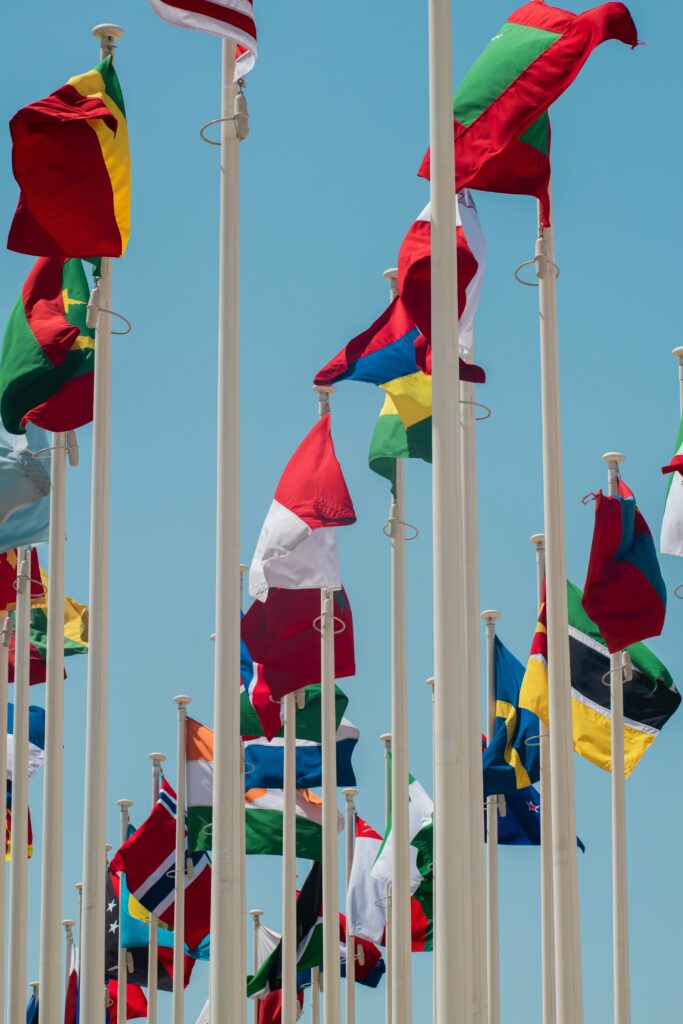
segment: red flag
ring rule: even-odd
[[[282,990],[276,990],[267,994],[264,998],[259,1001],[259,1013],[258,1020],[259,1024],[281,1024],[282,1018]],[[299,991],[297,994],[299,1005],[302,1009],[304,1000],[303,991]]]
[[[144,992],[140,986],[127,983],[126,988],[126,1020],[147,1018],[148,1012],[147,999]],[[109,1024],[116,1024],[118,1011],[118,980],[108,980],[107,987],[109,999],[107,1008]]]

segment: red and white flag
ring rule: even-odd
[[[253,0],[150,0],[151,7],[161,18],[170,23],[182,27],[202,31],[232,40],[237,44],[237,57],[235,75],[235,81],[247,74],[254,66],[257,54],[257,42],[256,27],[253,14]]]
[[[71,948],[71,957],[69,967],[69,972],[65,998],[65,1003],[64,1024],[78,1024],[79,996],[79,967],[80,967],[78,947],[74,943]]]
[[[266,602],[270,586],[291,590],[307,588],[328,588],[337,591],[341,586],[335,527],[353,524],[356,520],[355,511],[335,452],[330,429],[330,416],[328,412],[316,424],[293,454],[283,474],[261,531],[250,569],[249,592],[256,599]]]
[[[468,189],[458,193],[456,204],[456,229],[458,288],[459,337],[460,354],[466,356],[472,347],[474,316],[478,305],[486,261],[486,245],[475,203]],[[431,343],[431,209],[428,203],[409,230],[400,248],[398,266],[398,290],[403,303],[415,324]]]

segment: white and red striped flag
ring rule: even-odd
[[[182,27],[202,31],[232,40],[237,44],[237,55],[235,75],[236,79],[244,76],[253,68],[257,54],[257,37],[253,11],[253,0],[150,0],[151,7],[161,18],[170,23]]]

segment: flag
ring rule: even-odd
[[[161,18],[170,23],[182,27],[206,32],[233,41],[237,44],[237,61],[235,73],[235,81],[247,74],[254,66],[257,54],[257,40],[256,27],[253,14],[253,0],[150,0],[151,7]]]
[[[17,551],[13,549],[0,554],[0,611],[4,612],[14,609],[16,605],[17,592],[16,587],[18,562]],[[32,599],[42,596],[42,583],[40,577],[40,571],[36,549],[32,548],[30,557],[31,595]]]
[[[284,798],[282,789],[251,789],[245,794],[246,854],[282,855]],[[308,790],[296,790],[296,856],[303,859],[322,860],[322,799]],[[337,812],[338,831],[342,832],[344,825],[342,815]]]
[[[356,520],[354,508],[335,452],[330,429],[330,413],[319,419],[292,456],[281,478],[260,535],[250,569],[249,586],[250,595],[265,603],[271,585],[286,589],[319,588],[339,589],[341,585],[337,552],[335,527],[353,524]]]
[[[282,989],[267,994],[264,999],[260,1001],[258,1015],[258,1024],[281,1024],[282,1018]],[[301,1015],[304,1000],[303,991],[299,990],[297,993],[297,997],[299,1005],[299,1016]]]
[[[38,706],[29,706],[28,759],[28,775],[29,781],[42,766],[45,760],[45,709]],[[14,705],[9,702],[8,707],[7,732],[7,778],[10,782],[13,778],[14,756]]]
[[[261,667],[261,674],[273,698],[278,699],[305,686],[321,682],[320,634],[313,624],[320,616],[320,592],[316,589],[290,590],[271,588],[265,603],[255,600],[242,619],[241,636],[254,659]],[[335,655],[335,677],[342,678],[356,674],[352,613],[346,592],[343,587],[333,593],[333,607],[335,618],[339,620],[335,627],[334,643]]]
[[[29,1000],[26,1013],[26,1024],[38,1024],[39,1018],[39,1000],[34,990]]]
[[[10,121],[13,171],[21,191],[19,202],[9,233],[8,249],[36,256],[91,257],[123,256],[128,241],[130,220],[130,161],[126,117],[122,90],[110,55],[92,70],[72,78],[53,94],[22,109]]]
[[[148,1009],[147,999],[140,985],[131,983],[128,979],[126,987],[126,1020],[146,1018]],[[118,980],[110,979],[107,983],[107,989],[108,997],[106,1007],[105,1024],[116,1024],[118,1017]]]
[[[536,196],[541,201],[543,225],[549,224],[550,133],[548,109],[571,84],[595,47],[609,39],[615,39],[635,48],[637,44],[637,32],[629,11],[622,3],[606,3],[578,15],[532,0],[512,13],[465,76],[454,97],[454,140],[458,187]],[[428,150],[419,172],[422,177],[430,178],[430,156]]]
[[[164,924],[172,928],[174,921],[174,892],[175,844],[176,794],[166,779],[163,778],[159,798],[150,815],[127,841],[120,848],[112,859],[110,867],[115,874],[125,870],[128,887],[134,898],[149,912],[156,914]],[[210,932],[210,904],[211,870],[210,860],[205,853],[190,853],[188,859],[193,866],[185,874],[186,905],[185,910],[185,942],[190,949],[197,947]]]
[[[45,456],[50,445],[49,437],[42,429],[32,426],[25,436],[17,436],[5,428],[4,423],[0,423],[0,552],[6,552],[13,548],[47,539],[49,526],[50,458],[33,457],[40,449]],[[2,360],[0,356],[0,375],[2,371]]]
[[[374,943],[363,938],[354,936],[354,954],[356,958],[354,968],[354,978],[355,982],[370,988],[377,988],[387,969],[381,952]],[[347,946],[347,919],[345,914],[339,913],[340,927],[340,943],[341,977],[346,978]]]
[[[581,589],[568,582],[569,638],[574,748],[577,754],[607,771],[611,771],[611,753],[610,690],[604,682],[610,670],[609,652],[597,626],[589,619],[581,604]],[[623,687],[624,705],[624,771],[627,778],[681,702],[681,697],[666,667],[644,644],[638,643],[627,648],[633,668],[633,679]],[[520,694],[520,707],[526,707],[548,723],[546,608],[544,602],[541,608],[538,625]]]
[[[87,326],[86,319],[90,290],[81,259],[64,259],[60,257],[43,257],[38,259],[28,276],[7,322],[0,359],[0,415],[7,429],[14,434],[22,434],[30,422],[50,431],[67,431],[91,422],[93,417],[94,347],[95,331]]]
[[[524,789],[540,779],[540,723],[538,717],[530,711],[519,707],[519,696],[524,676],[524,667],[496,636],[494,654],[496,705],[495,729],[483,757],[484,796],[512,792]]]
[[[12,784],[8,780],[6,790],[6,861],[10,861],[12,848]],[[33,839],[30,809],[28,809],[27,816],[27,858],[30,859],[33,855]]]
[[[270,741],[262,737],[244,737],[245,781],[248,788],[282,788],[284,784],[284,738],[276,738]],[[322,786],[322,741],[296,738],[296,788],[307,789]],[[337,787],[356,787],[356,777],[352,763],[352,756],[359,738],[359,729],[344,717],[336,731]]]
[[[368,459],[370,469],[389,480],[393,490],[395,483],[397,458],[420,458],[431,464],[432,459],[432,377],[421,371],[413,374],[400,377],[380,386],[387,393],[371,439]]]
[[[505,793],[504,813],[498,813],[498,844],[504,846],[539,846],[541,842],[541,795],[533,785],[523,789]],[[585,845],[577,835],[577,847],[585,853]],[[485,837],[489,834],[485,827]],[[487,811],[484,807],[485,821]]]
[[[467,355],[472,347],[474,318],[479,300],[486,260],[486,244],[474,201],[469,190],[461,190],[455,199],[459,329],[458,336],[461,355]],[[431,211],[429,202],[408,230],[400,249],[398,263],[398,290],[407,312],[427,341],[430,362],[420,368],[431,371]],[[476,382],[483,382],[482,372]]]
[[[64,1024],[79,1024],[79,977],[80,963],[79,950],[75,943],[72,943],[68,977],[65,998],[65,1003]]]
[[[433,802],[419,782],[410,774],[409,783],[410,893],[414,896],[423,878],[431,873],[433,848]],[[387,884],[391,883],[393,876],[393,840],[392,823],[390,819],[372,871],[373,877]]]
[[[32,588],[36,596],[32,598],[30,617],[30,657],[29,680],[30,684],[38,684],[46,681],[47,669],[47,598],[48,576],[38,567],[37,556],[34,549],[32,554],[36,557],[32,563]],[[88,608],[70,597],[64,597],[64,657],[87,653],[89,649],[88,636]],[[14,679],[15,653],[15,633],[10,639],[9,662],[9,679],[11,683]],[[11,617],[14,626],[16,613],[12,612]],[[37,580],[35,575],[36,569],[39,574]]]
[[[660,537],[660,552],[664,554],[683,556],[683,419],[682,417],[675,444],[675,453],[670,463],[662,468],[662,473],[668,476],[666,502]]]
[[[634,643],[661,634],[666,610],[666,587],[659,568],[654,542],[647,523],[637,507],[634,497],[606,496],[600,491],[596,494],[594,532],[582,604],[586,613],[598,627],[610,652],[615,653]]]

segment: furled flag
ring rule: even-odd
[[[638,42],[636,29],[628,9],[621,3],[609,2],[577,15],[536,0],[532,0],[513,12],[465,76],[454,97],[454,140],[458,187],[506,193],[534,195],[541,201],[543,225],[549,224],[550,134],[548,109],[570,85],[593,50],[606,40],[615,39],[634,48]],[[430,155],[428,150],[418,173],[427,179],[430,174]]]
[[[486,244],[474,201],[468,189],[459,192],[455,201],[458,286],[459,345],[461,355],[467,355],[472,347],[474,319],[480,296],[486,260]],[[409,229],[400,248],[398,263],[398,291],[406,310],[427,341],[426,351],[430,354],[420,368],[431,372],[431,205],[427,204]],[[480,374],[477,382],[483,382],[483,374]]]
[[[320,418],[301,443],[289,461],[281,478],[260,535],[250,569],[249,584],[250,595],[265,603],[270,586],[293,590],[316,587],[336,590],[341,588],[335,527],[355,524],[356,514],[335,451],[330,428],[330,413]],[[257,657],[249,642],[249,650]]]
[[[582,591],[568,581],[567,585],[574,750],[581,756],[607,771],[611,770],[610,690],[603,682],[610,670],[609,652],[597,626],[587,616],[581,604]],[[633,668],[633,679],[624,686],[624,771],[627,778],[681,702],[681,697],[668,671],[659,659],[641,642],[627,648]],[[549,718],[548,707],[546,610],[544,601],[541,607],[538,623],[520,694],[520,706],[531,710],[547,723]]]
[[[53,94],[22,109],[10,121],[13,170],[21,191],[19,202],[9,233],[8,249],[36,256],[90,257],[123,256],[127,245],[130,223],[130,158],[125,108],[121,89],[111,55],[107,57],[92,70],[72,78]]]
[[[483,756],[484,796],[506,793],[524,789],[540,779],[540,723],[538,717],[530,711],[519,707],[519,695],[524,676],[524,667],[496,636],[494,657],[495,675],[496,709],[495,730]]]
[[[381,836],[356,814],[354,855],[347,893],[346,917],[350,924],[351,933],[358,938],[384,945],[386,940],[387,883],[373,876],[372,871],[382,844]],[[432,921],[426,917],[422,904],[414,895],[411,899],[412,952],[428,951],[433,948]]]
[[[70,963],[68,969],[68,975],[65,998],[64,1024],[79,1024],[79,981],[80,961],[79,950],[75,943],[72,943]]]
[[[28,759],[28,778],[31,779],[43,765],[45,760],[45,709],[38,706],[29,706]],[[14,758],[14,738],[13,734],[14,722],[14,704],[8,703],[7,734],[7,778],[10,782],[13,778]]]
[[[38,578],[33,574],[38,566],[37,557],[32,563],[32,587],[37,596],[32,597],[30,619],[30,656],[29,679],[30,684],[38,684],[46,681],[47,667],[47,593],[48,575],[38,568]],[[89,649],[88,636],[88,608],[71,598],[64,597],[64,657],[87,653]],[[15,649],[15,638],[14,633],[10,641],[9,662],[9,677],[11,683],[14,679]],[[14,625],[15,613],[11,612],[11,618]]]
[[[245,794],[246,854],[282,855],[284,797],[281,789],[252,789]],[[296,854],[299,858],[322,861],[322,799],[309,790],[296,790]],[[342,832],[344,825],[342,816],[337,812],[338,831]]]
[[[433,802],[419,782],[410,774],[409,783],[410,893],[414,895],[423,879],[431,872],[433,844]],[[391,883],[393,875],[393,834],[391,820],[389,820],[382,845],[376,859],[372,872],[374,878],[387,884]]]
[[[237,45],[237,60],[235,72],[235,81],[247,74],[254,66],[257,54],[257,40],[256,27],[253,14],[253,0],[150,0],[151,7],[161,18],[170,23],[181,27],[202,31],[234,41]]]
[[[126,986],[126,1020],[148,1018],[148,1008],[147,999],[141,986],[128,980]],[[106,1005],[105,1024],[117,1024],[118,1018],[118,980],[110,979],[107,983],[107,1000]]]
[[[666,502],[660,537],[660,550],[662,554],[674,555],[683,557],[683,419],[682,417],[675,444],[675,453],[670,463],[662,468],[662,473],[668,476]]]
[[[26,1024],[38,1024],[39,1020],[39,1001],[38,996],[34,990],[28,1002],[26,1014]]]
[[[95,331],[87,326],[86,319],[90,290],[81,259],[64,259],[60,257],[43,257],[38,259],[28,276],[7,322],[0,359],[0,416],[7,429],[15,434],[24,433],[29,422],[51,431],[67,431],[91,422],[93,417],[94,347]]]
[[[278,699],[305,686],[321,682],[320,634],[313,625],[320,616],[320,591],[316,589],[289,590],[271,587],[266,602],[254,601],[242,619],[241,636],[255,662],[260,665],[260,674],[274,699]],[[353,620],[350,605],[344,587],[333,592],[333,611],[340,624],[334,635],[335,663],[335,677],[342,678],[356,674],[355,662]]]
[[[654,542],[647,523],[637,507],[634,497],[608,496],[599,491],[595,498],[595,523],[589,563],[582,601],[583,608],[600,630],[610,652],[615,653],[641,640],[660,635],[663,629],[666,607],[666,587],[658,564]]]
[[[24,545],[47,540],[49,525],[50,464],[48,448],[50,444],[47,434],[40,428],[32,426],[26,435],[18,436],[9,432],[0,421],[0,553]],[[0,355],[0,376],[2,371],[2,359]],[[41,450],[40,458],[33,456]]]
[[[276,738],[270,741],[262,737],[244,737],[245,783],[248,788],[282,788],[284,784],[284,738]],[[322,786],[322,741],[296,738],[296,788],[307,789]],[[356,778],[352,763],[352,756],[359,738],[359,729],[344,717],[336,731],[337,787],[356,787]]]
[[[176,794],[167,781],[163,778],[159,798],[150,815],[127,841],[120,848],[111,861],[110,870],[116,873],[124,871],[130,892],[147,911],[156,914],[164,924],[172,928],[174,921],[174,890],[175,844]],[[185,874],[186,901],[185,916],[185,942],[193,950],[210,932],[210,905],[211,867],[209,857],[203,853],[189,853],[193,869]]]

